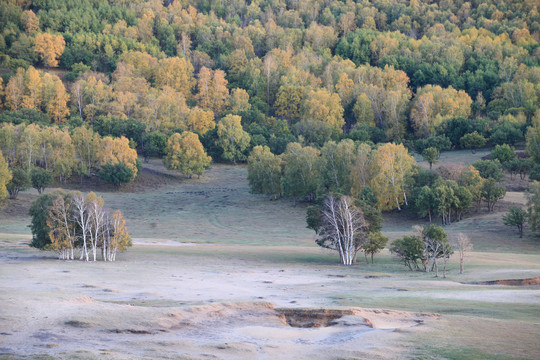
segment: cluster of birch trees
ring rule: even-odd
[[[88,261],[96,261],[100,252],[102,261],[115,261],[118,251],[126,250],[131,244],[131,238],[127,230],[122,212],[118,210],[114,211],[105,207],[103,199],[92,192],[87,194],[76,191],[68,193],[61,191],[57,191],[43,195],[32,204],[31,208],[33,240],[31,246],[45,250],[51,250],[57,252],[60,259],[69,260],[78,259]]]
[[[415,172],[415,161],[402,144],[387,143],[375,148],[365,143],[359,144],[347,139],[339,142],[329,141],[320,150],[310,146],[303,146],[298,143],[290,143],[285,152],[279,156],[273,155],[268,147],[256,146],[248,159],[248,178],[252,192],[264,194],[274,198],[282,196],[304,201],[314,201],[317,195],[322,195],[332,192],[339,192],[357,196],[361,194],[363,189],[368,187],[372,189],[382,210],[400,209],[403,204],[408,205],[407,195],[409,185]]]

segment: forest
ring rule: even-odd
[[[0,3],[0,196],[15,199],[20,191],[31,185],[41,192],[54,181],[61,184],[85,178],[109,182],[117,188],[135,179],[143,161],[161,157],[165,166],[189,177],[200,175],[214,162],[247,162],[251,191],[275,199],[283,197],[310,204],[306,222],[318,233],[325,209],[323,202],[334,196],[350,196],[364,218],[371,219],[368,239],[380,239],[380,212],[408,207],[431,222],[440,219],[442,226],[460,220],[467,210],[484,202],[489,212],[504,195],[503,173],[540,181],[540,15],[535,1],[240,1],[198,1],[10,0]],[[476,149],[495,146],[489,158],[462,167],[430,169],[442,152],[453,149]],[[532,231],[540,228],[537,182],[531,188],[528,215]],[[416,166],[415,152],[431,164],[429,171]],[[525,151],[514,150],[525,143]]]

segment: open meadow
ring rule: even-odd
[[[435,278],[432,273],[412,272],[392,258],[387,249],[375,257],[375,265],[367,264],[361,255],[357,265],[349,267],[339,266],[337,254],[323,250],[316,245],[314,232],[305,228],[305,207],[286,200],[270,201],[265,197],[250,194],[246,178],[246,168],[241,166],[215,165],[199,179],[186,179],[165,170],[158,161],[147,163],[140,177],[130,188],[115,193],[99,186],[95,188],[110,208],[122,210],[135,244],[113,263],[57,260],[52,253],[41,252],[26,246],[30,240],[28,205],[36,196],[35,191],[26,191],[15,201],[5,203],[0,215],[0,359],[398,359],[540,359],[540,285],[517,286],[504,284],[489,285],[489,281],[540,278],[540,239],[527,232],[521,240],[514,230],[503,225],[500,217],[510,204],[524,204],[523,193],[509,192],[491,214],[482,209],[445,228],[450,235],[460,232],[468,233],[475,247],[466,260],[464,274],[460,275],[457,255],[451,259],[447,278]],[[410,214],[393,212],[385,215],[383,233],[393,240],[409,232],[412,225],[424,223]],[[469,161],[470,153],[448,154],[448,161]]]

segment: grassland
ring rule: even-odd
[[[522,193],[512,193],[490,214],[480,210],[467,215],[466,219],[445,228],[449,233],[464,232],[470,235],[474,248],[467,259],[465,273],[459,276],[457,259],[452,259],[447,279],[434,278],[432,274],[408,271],[385,251],[377,257],[374,266],[363,262],[351,267],[338,266],[336,254],[322,250],[314,244],[314,233],[305,228],[304,207],[284,200],[274,201],[249,193],[243,167],[216,165],[200,179],[185,179],[163,170],[157,162],[151,162],[134,188],[118,192],[107,191],[106,187],[96,187],[109,207],[122,209],[136,244],[115,263],[61,262],[51,255],[28,248],[29,234],[25,212],[28,202],[37,196],[30,192],[23,193],[21,199],[0,209],[0,305],[0,358],[79,358],[84,359],[219,358],[226,359],[249,358],[333,359],[337,358],[402,359],[540,359],[540,290],[538,286],[525,287],[476,285],[478,281],[540,277],[540,239],[527,231],[521,240],[514,230],[502,225],[500,217],[509,205],[524,203]],[[298,329],[285,326],[273,317],[272,307],[293,308],[369,308],[442,315],[436,320],[428,319],[420,326],[397,326],[393,329],[369,329],[354,326],[311,329]],[[406,212],[385,214],[384,231],[391,239],[401,236],[421,221]],[[474,161],[470,152],[448,153],[448,161]]]

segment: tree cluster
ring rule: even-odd
[[[42,195],[33,202],[29,211],[32,218],[30,227],[33,235],[31,246],[43,250],[48,250],[57,252],[60,259],[71,260],[78,259],[88,261],[96,261],[100,252],[103,261],[115,261],[117,252],[125,250],[131,245],[131,238],[127,230],[123,216],[121,211],[113,211],[104,207],[104,200],[93,193],[85,195],[79,192],[66,193],[62,191],[54,191],[54,192]]]
[[[107,137],[102,137],[84,126],[77,127],[70,132],[65,128],[61,128],[54,126],[42,126],[35,124],[27,125],[23,123],[18,125],[7,123],[0,126],[0,149],[3,153],[10,169],[16,172],[15,183],[11,184],[13,191],[13,196],[25,186],[27,182],[19,170],[25,171],[33,184],[41,194],[42,187],[36,184],[49,185],[53,177],[62,182],[69,178],[75,173],[82,175],[109,173],[108,166],[124,166],[129,173],[122,182],[128,182],[134,179],[138,172],[137,157],[137,152],[130,147],[128,139],[124,137],[117,138]]]
[[[443,270],[443,276],[446,277],[446,265],[448,260],[454,251],[453,247],[450,243],[447,235],[441,226],[434,225],[430,225],[422,227],[414,227],[415,234],[411,236],[405,236],[392,242],[390,247],[390,251],[411,270],[435,271],[435,276],[438,276],[439,263],[439,259],[442,259],[444,265]]]

